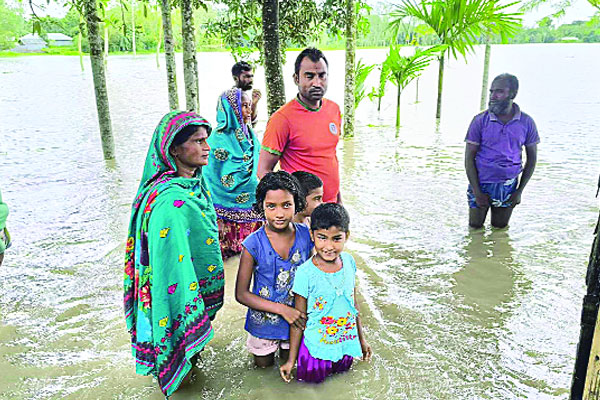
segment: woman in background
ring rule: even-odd
[[[262,217],[253,209],[256,188],[258,184],[257,172],[260,144],[251,127],[252,111],[252,99],[239,88],[231,88],[221,95],[217,108],[217,127],[208,140],[212,149],[209,163],[204,172],[212,196],[218,219],[220,244],[224,261],[230,257],[241,253],[243,240],[263,224]]]

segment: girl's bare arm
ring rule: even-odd
[[[356,318],[357,328],[360,343],[363,354],[363,360],[369,360],[372,355],[372,350],[370,346],[366,340],[363,329],[360,314],[360,304],[358,300],[356,288],[355,286],[354,292],[354,296],[355,308],[357,309],[358,313]]]
[[[294,326],[290,326],[290,348],[287,362],[280,367],[280,373],[285,382],[291,382],[291,372],[296,362],[298,355],[300,343],[303,335],[303,329],[299,329]],[[307,307],[307,299],[295,293],[295,309],[306,315]]]

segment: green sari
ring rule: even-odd
[[[178,177],[174,160],[168,151],[174,137],[187,125],[205,126],[210,133],[210,124],[197,114],[177,111],[165,115],[155,130],[148,153],[140,186],[133,204],[126,249],[124,283],[124,299],[127,328],[132,337],[132,353],[136,361],[136,370],[138,374],[155,376],[163,393],[168,397],[175,391],[192,367],[191,359],[211,340],[214,333],[210,322],[223,304],[224,282],[223,264],[219,248],[216,216],[210,194],[198,168],[195,178]]]
[[[8,206],[4,202],[3,204],[1,193],[0,194],[0,254],[3,254],[10,245],[10,236],[6,227],[6,222],[9,212]]]

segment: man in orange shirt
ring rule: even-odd
[[[273,170],[278,161],[282,170],[289,172],[304,171],[317,175],[323,182],[324,191],[323,202],[341,202],[339,167],[336,150],[341,130],[341,115],[339,106],[334,102],[323,97],[327,89],[328,63],[322,52],[314,48],[307,48],[298,55],[295,64],[294,82],[298,87],[298,95],[274,113],[270,118],[263,138],[258,167],[258,178]]]

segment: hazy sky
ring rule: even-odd
[[[572,5],[566,9],[566,15],[556,22],[559,24],[568,23],[577,20],[588,20],[597,10],[589,4],[587,0],[572,0]],[[551,5],[558,3],[550,0],[547,3],[541,6],[536,10],[529,12],[523,16],[523,21],[525,26],[535,26],[537,21],[546,16],[556,12]],[[36,13],[41,16],[44,15],[51,15],[57,17],[61,17],[65,15],[68,10],[67,8],[57,5],[55,1],[50,1],[50,5],[46,5],[46,0],[36,0],[35,2],[45,6],[45,11],[36,9]],[[400,1],[388,0],[374,0],[372,1],[366,0],[370,3],[379,3],[398,4]],[[30,14],[28,4],[24,8],[26,13]]]
[[[572,5],[566,9],[566,15],[557,21],[558,24],[570,23],[576,20],[588,20],[597,10],[589,4],[587,0],[572,0]],[[545,16],[553,14],[556,10],[551,6],[552,2],[551,0],[549,4],[545,4],[537,9],[530,12],[523,16],[523,22],[525,26],[532,26],[536,25],[536,22]]]

